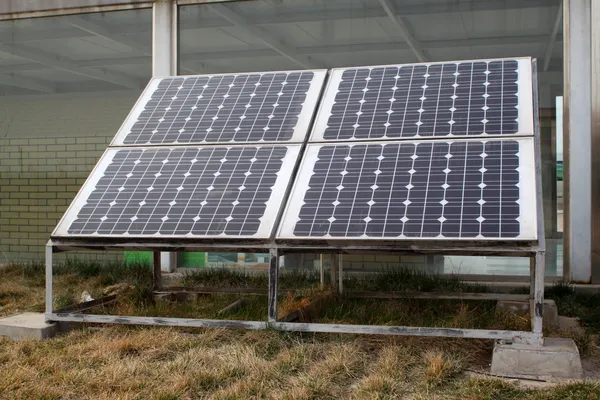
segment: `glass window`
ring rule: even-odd
[[[151,76],[152,14],[150,9],[6,21],[0,22],[0,161],[0,262],[8,260],[42,259],[45,245],[51,232],[120,126]]]
[[[378,0],[316,0],[308,2],[289,0],[259,0],[180,6],[180,62],[182,73],[212,73],[337,67],[417,62],[421,60],[434,61],[530,56],[538,59],[542,148],[545,221],[548,244],[547,275],[562,275],[562,234],[559,230],[562,202],[562,185],[558,185],[556,142],[556,98],[563,93],[563,49],[562,26],[554,37],[554,26],[562,13],[561,0],[508,2],[500,0],[481,1],[477,0],[386,0],[387,8]],[[529,266],[528,259],[521,263],[500,258],[481,258],[445,257],[444,271],[474,274],[489,274],[528,275]]]

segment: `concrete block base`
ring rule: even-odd
[[[544,311],[543,322],[544,326],[554,329],[559,329],[559,321],[558,310],[554,300],[544,300]],[[506,301],[502,300],[497,302],[497,311],[511,312],[523,315],[529,313],[530,307],[530,301]]]
[[[0,318],[0,336],[5,336],[15,340],[24,339],[30,339],[41,340],[53,337],[60,331],[59,325],[55,323],[51,323],[49,324],[45,322],[45,317],[43,313],[36,313],[29,312]]]
[[[577,347],[572,339],[554,338],[546,338],[542,347],[513,344],[502,344],[497,342],[494,347],[491,368],[491,373],[497,375],[520,377],[534,377],[578,379],[582,378],[582,369],[580,357]]]

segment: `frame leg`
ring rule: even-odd
[[[154,290],[161,290],[162,288],[162,281],[161,258],[161,253],[159,252],[153,252],[153,286]]]
[[[343,292],[343,255],[339,253],[338,258],[338,291],[341,295]]]
[[[45,284],[46,288],[45,307],[45,318],[47,322],[50,322],[50,315],[53,311],[53,247],[50,243],[46,245],[45,260]]]
[[[338,286],[336,276],[336,264],[337,259],[335,254],[332,254],[328,257],[330,257],[330,271],[331,289],[334,293],[335,292]]]
[[[324,259],[324,255],[320,253],[320,290],[324,290],[325,286],[325,278]]]
[[[533,264],[533,273],[530,292],[531,301],[530,310],[532,322],[532,331],[533,333],[542,335],[543,331],[544,296],[545,251],[540,251],[532,258]]]
[[[279,253],[277,249],[271,249],[270,252],[269,280],[268,303],[268,322],[276,322],[278,318],[278,301],[277,297],[278,293],[279,264]]]

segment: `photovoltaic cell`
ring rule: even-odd
[[[527,108],[527,99],[531,99],[531,72],[529,60],[491,60],[461,62],[350,68],[334,70],[325,94],[323,103],[311,140],[326,141],[371,139],[393,139],[437,137],[533,134],[531,107]],[[520,107],[519,99],[524,100],[525,107]]]
[[[336,144],[310,145],[298,176],[305,177],[297,180],[279,235],[286,238],[339,238],[386,239],[506,239],[527,238],[535,234],[534,184],[521,185],[521,181],[533,182],[533,160],[531,139],[515,140],[479,140]]]
[[[135,145],[276,142],[301,142],[305,139],[324,79],[325,71],[303,71],[174,77],[155,79],[149,86],[118,135],[113,145]]]
[[[286,184],[289,180],[299,150],[298,146],[238,146],[230,147],[126,148],[109,150],[92,175],[57,230],[73,236],[86,235],[113,236],[117,235],[144,236],[216,237],[222,236],[247,237],[268,237],[273,227],[274,218],[281,204]]]

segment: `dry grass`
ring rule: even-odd
[[[464,379],[457,376],[463,366],[477,358],[489,357],[489,343],[480,341],[407,338],[373,338],[361,336],[313,335],[291,335],[268,331],[259,332],[214,330],[204,330],[193,333],[167,328],[110,327],[97,331],[81,329],[45,342],[0,340],[0,398],[7,399],[295,399],[528,399],[599,399],[600,385],[593,383],[542,391],[523,391],[513,385],[495,380]]]
[[[600,400],[600,384],[592,382],[570,384],[544,390],[525,390],[502,380],[466,378],[460,374],[464,367],[484,369],[491,358],[492,341],[407,337],[382,337],[324,334],[295,334],[270,331],[241,331],[112,326],[99,329],[84,327],[45,342],[0,340],[0,399],[340,399],[487,399],[568,400],[585,399]],[[43,304],[43,278],[14,269],[0,273],[0,315],[41,308]],[[483,323],[500,328],[521,329],[527,319],[489,313],[475,304],[459,302],[449,314],[435,314],[445,326],[454,325],[476,327]],[[83,277],[81,273],[68,271],[55,276],[57,296],[64,303],[76,300],[84,289],[96,296],[112,284],[103,274]],[[201,312],[201,306],[163,302],[141,305],[133,295],[118,304],[119,312],[176,315],[187,315]],[[425,322],[416,312],[431,310],[431,304],[415,308],[413,303],[404,302],[388,312],[389,316],[407,319],[412,312],[412,321]],[[345,315],[368,319],[385,309],[367,307],[363,314]],[[302,304],[302,299],[290,294],[289,308]],[[139,281],[131,291],[139,294]],[[222,305],[214,303],[212,313]],[[331,315],[344,317],[343,311]],[[222,303],[230,300],[224,297]]]

